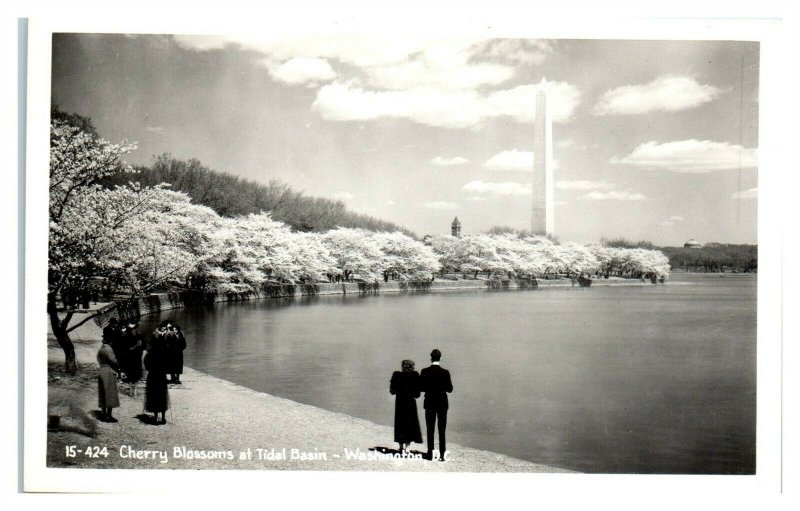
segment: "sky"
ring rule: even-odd
[[[458,215],[464,234],[479,234],[494,226],[529,229],[536,87],[545,86],[552,109],[555,170],[555,234],[560,240],[592,243],[604,237],[651,241],[661,246],[677,246],[692,238],[702,242],[757,243],[758,42],[711,41],[559,40],[347,36],[279,38],[243,36],[55,34],[53,38],[52,98],[63,110],[90,117],[101,135],[111,142],[136,141],[138,148],[127,160],[135,164],[150,164],[156,154],[169,153],[180,159],[196,158],[210,168],[265,183],[276,178],[309,195],[341,199],[350,209],[403,225],[418,234],[449,234],[451,221]]]

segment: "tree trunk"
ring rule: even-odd
[[[55,295],[48,296],[47,311],[51,324],[54,336],[65,354],[65,364],[64,369],[67,374],[75,374],[77,371],[77,366],[74,346],[66,330],[66,325],[64,325],[58,315],[55,297]]]

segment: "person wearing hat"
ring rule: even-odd
[[[446,427],[449,404],[447,393],[454,391],[449,371],[440,366],[441,355],[440,349],[433,349],[430,355],[431,363],[429,367],[422,369],[420,376],[421,391],[425,392],[424,404],[428,444],[427,459],[432,459],[434,450],[434,431],[438,420],[439,444],[439,461],[445,461],[446,449]]]
[[[419,374],[415,369],[413,360],[402,360],[401,365],[402,371],[395,371],[392,375],[390,382],[390,394],[395,395],[394,441],[399,444],[399,450],[401,454],[410,443],[422,443],[421,430],[418,416],[416,400],[420,395]]]
[[[166,424],[166,411],[169,407],[169,395],[165,369],[167,364],[166,342],[167,328],[167,322],[163,322],[154,332],[144,360],[145,366],[148,372],[146,378],[144,409],[148,412],[153,413],[153,424]],[[158,418],[161,413],[161,419]]]
[[[121,334],[119,321],[117,317],[111,317],[108,321],[102,332],[103,340],[108,342],[118,360],[120,357],[120,347]]]
[[[165,326],[166,330],[164,335],[165,345],[165,372],[169,377],[169,383],[181,385],[180,376],[183,372],[183,352],[186,348],[186,340],[181,328],[172,321],[168,320],[166,322],[162,322],[162,326]]]
[[[128,382],[130,386],[130,393],[133,397],[136,392],[136,385],[141,378],[143,373],[142,358],[144,350],[144,344],[142,336],[137,329],[138,325],[132,321],[125,326],[123,326],[122,331],[121,351],[122,355],[119,360],[121,368],[125,375],[124,381]]]
[[[99,406],[103,416],[102,420],[106,422],[119,422],[112,416],[112,409],[120,406],[117,384],[117,379],[119,370],[119,366],[111,345],[113,335],[103,335],[102,344],[97,354],[97,361],[99,366],[98,375],[98,394]]]

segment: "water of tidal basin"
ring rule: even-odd
[[[755,473],[756,352],[756,278],[751,276],[701,277],[673,276],[673,280],[691,283],[640,287],[605,287],[366,296],[331,296],[221,304],[164,313],[183,326],[189,342],[185,355],[186,365],[256,390],[389,425],[393,422],[393,398],[388,391],[389,378],[404,357],[416,360],[418,370],[428,365],[428,353],[435,347],[443,351],[442,365],[452,372],[454,387],[448,419],[448,439],[460,444],[503,453],[534,462],[581,471],[615,473]],[[159,316],[144,318],[143,331],[151,331]],[[424,437],[422,398],[418,404]]]

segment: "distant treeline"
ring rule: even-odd
[[[670,264],[673,270],[678,269],[694,271],[716,272],[725,271],[754,272],[758,267],[758,245],[738,244],[727,244],[712,242],[697,248],[673,247],[655,247],[650,241],[632,241],[622,238],[610,240],[602,239],[600,243],[607,247],[658,249],[668,256]]]
[[[559,244],[559,239],[553,234],[534,233],[527,229],[519,229],[508,226],[493,226],[486,231],[485,234],[496,236],[498,235],[511,234],[521,237],[532,236],[543,236],[545,237],[554,243]]]
[[[377,232],[402,232],[415,238],[414,233],[398,225],[366,215],[349,211],[342,201],[308,196],[287,184],[277,180],[271,180],[266,184],[244,179],[227,173],[211,170],[196,159],[184,161],[173,158],[169,153],[157,157],[151,166],[136,166],[137,175],[116,174],[106,179],[103,184],[110,186],[127,183],[130,179],[144,186],[154,186],[161,183],[169,183],[172,190],[187,193],[194,203],[209,207],[222,216],[234,217],[268,211],[273,219],[286,224],[297,232],[324,232],[337,227],[360,228]]]
[[[677,269],[712,272],[727,271],[752,272],[757,271],[758,265],[758,245],[744,245],[709,243],[699,248],[669,247],[663,247],[659,249],[669,257],[672,268]]]
[[[601,238],[600,245],[615,248],[631,248],[656,249],[655,245],[651,242],[643,240],[635,241],[631,241],[624,238],[609,239]]]

